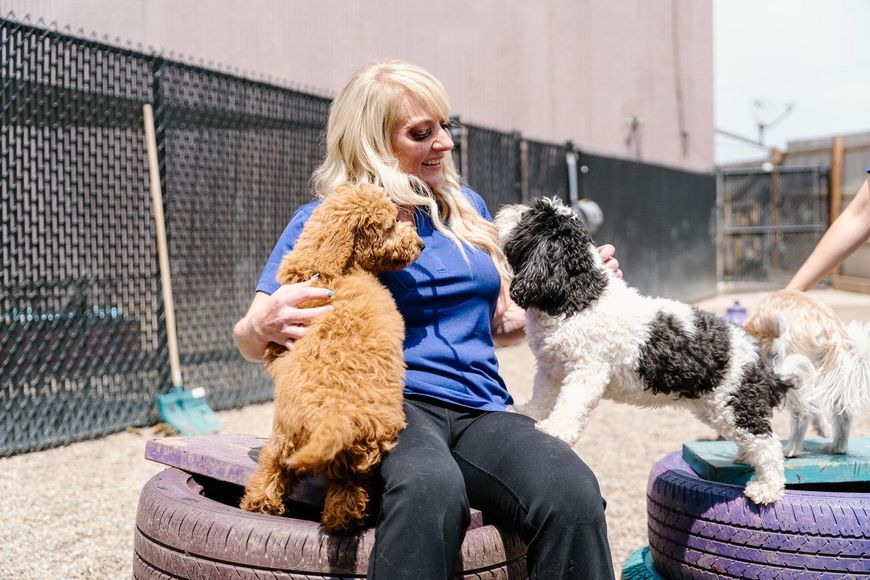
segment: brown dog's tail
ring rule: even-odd
[[[311,471],[316,472],[325,470],[326,466],[333,461],[340,452],[351,447],[357,435],[352,418],[344,413],[333,413],[326,416],[322,422],[314,429],[307,443],[283,462],[286,467],[302,472]]]

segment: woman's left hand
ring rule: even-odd
[[[599,254],[602,259],[605,266],[612,271],[617,278],[622,278],[623,274],[619,267],[619,261],[614,257],[616,251],[614,246],[610,244],[605,244],[596,248]]]

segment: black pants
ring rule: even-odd
[[[565,443],[535,430],[533,420],[515,413],[475,411],[410,397],[405,403],[407,427],[381,466],[382,503],[377,521],[376,538],[367,577],[376,580],[444,580],[453,578],[458,555],[469,521],[469,505],[481,510],[488,518],[498,520],[518,530],[528,547],[529,577],[540,580],[582,579],[589,580],[614,578],[604,514],[604,503],[594,474]]]

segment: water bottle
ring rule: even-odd
[[[727,321],[737,326],[743,326],[747,318],[747,309],[740,304],[739,300],[735,300],[733,305],[728,308],[723,318]]]

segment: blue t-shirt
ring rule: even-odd
[[[465,407],[483,410],[503,410],[513,402],[498,371],[490,324],[500,289],[501,280],[490,256],[482,250],[466,245],[467,263],[454,242],[435,229],[428,212],[418,208],[416,212],[417,231],[426,246],[418,259],[404,270],[380,274],[379,279],[390,290],[405,321],[404,357],[407,366],[405,394],[423,396]],[[320,202],[315,201],[299,207],[279,239],[262,273],[257,290],[272,294],[279,286],[275,278],[278,267],[284,255],[291,250],[311,213]],[[476,193],[466,188],[464,192],[477,210],[487,221],[492,219],[483,199]]]

